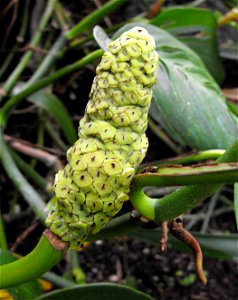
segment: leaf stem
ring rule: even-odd
[[[45,204],[41,197],[36,191],[29,183],[22,174],[17,167],[13,159],[10,154],[10,152],[7,146],[4,141],[2,133],[0,131],[0,155],[2,162],[2,164],[7,174],[11,180],[20,192],[34,212],[35,212],[36,216],[41,219],[42,222],[44,222],[46,215],[45,208]]]
[[[207,184],[194,185],[183,187],[168,195],[160,199],[153,199],[145,195],[141,187],[137,187],[135,183],[132,187],[130,195],[130,200],[135,209],[142,215],[150,220],[154,220],[158,222],[173,220],[174,218],[192,208],[201,202],[221,187],[221,183],[215,183],[211,184],[205,183]],[[238,140],[236,140],[234,144],[220,157],[216,161],[217,163],[236,162],[238,161]],[[153,183],[155,186],[156,182]]]
[[[50,122],[46,122],[45,125],[45,129],[48,134],[57,145],[63,153],[66,153],[69,147],[69,146],[66,145],[62,140],[58,133],[58,131],[57,133],[53,127]]]
[[[6,94],[7,95],[9,94],[19,77],[23,71],[27,66],[27,65],[33,54],[32,50],[28,50],[23,56],[21,60],[6,82],[2,87]],[[43,31],[47,24],[52,13],[57,0],[52,0],[47,2],[47,5],[43,15],[39,24],[38,30],[37,30],[30,43],[30,47],[33,48],[37,46],[41,38]]]
[[[2,214],[0,209],[0,248],[3,250],[7,250],[8,248],[7,246],[7,242],[4,229],[3,219]]]
[[[1,111],[0,119],[0,123],[2,126],[6,126],[7,119],[10,111],[12,109],[17,105],[26,97],[30,95],[48,85],[60,78],[72,72],[81,68],[87,64],[93,61],[97,58],[103,55],[103,50],[96,50],[83,58],[74,63],[67,66],[57,71],[53,74],[33,84],[25,89],[24,89],[19,93],[8,100],[8,101],[3,107]]]
[[[200,151],[196,153],[188,154],[175,157],[163,160],[155,161],[147,163],[142,164],[141,166],[143,167],[154,166],[158,167],[163,166],[174,164],[186,164],[201,161],[206,160],[210,160],[219,158],[223,153],[224,155],[225,150],[219,149],[210,149],[212,150],[208,150]]]
[[[202,224],[200,232],[202,233],[206,233],[210,220],[213,215],[215,211],[216,204],[220,194],[220,190],[218,190],[211,198],[209,203],[208,210],[207,210],[203,220],[203,224]]]
[[[210,166],[206,168],[206,165],[200,166],[194,166],[193,168],[187,167],[161,167],[157,172],[153,173],[148,172],[140,174],[135,176],[133,183],[135,188],[141,188],[149,186],[175,186],[190,185],[205,184],[209,182],[209,184],[216,183],[233,183],[238,181],[238,163],[220,164]]]
[[[55,274],[56,273],[50,272],[46,272],[45,274],[41,276],[44,279],[51,282],[52,283],[57,286],[62,287],[67,287],[75,285],[75,282],[74,282],[63,277]]]
[[[59,55],[58,51],[64,47],[67,41],[63,35],[59,37],[51,48],[47,55],[42,62],[33,75],[28,82],[24,85],[24,89],[28,88],[29,87],[34,83],[36,82],[45,75],[52,66],[54,63],[61,55]]]
[[[48,190],[48,181],[44,178],[37,172],[27,163],[15,152],[14,151],[9,149],[10,153],[16,164],[33,182],[37,184],[38,187],[45,191],[50,193]]]
[[[149,118],[148,123],[148,124],[150,128],[159,139],[161,140],[168,146],[177,154],[181,153],[181,149],[170,139],[166,133],[162,131],[160,127],[155,124],[151,118]]]
[[[115,10],[127,0],[113,0],[108,2],[104,5],[98,9],[97,9],[84,18],[77,24],[70,29],[65,32],[60,36],[58,38],[41,64],[34,74],[27,83],[24,88],[28,87],[32,84],[36,82],[46,74],[57,59],[63,55],[65,51],[61,51],[67,43],[68,41],[73,39],[79,35],[87,30],[95,24],[100,21],[111,12]]]
[[[65,33],[65,37],[69,40],[70,40],[77,37],[78,35],[87,30],[95,24],[96,24],[106,16],[117,9],[117,8],[123,4],[126,0],[111,0],[99,8],[94,11],[90,14],[84,18],[76,25]]]
[[[16,43],[15,44],[12,48],[7,57],[3,63],[0,69],[0,79],[8,68],[19,46],[24,40],[25,34],[26,34],[27,26],[30,14],[29,13],[30,0],[26,0],[24,3],[24,6],[22,18],[22,23],[20,31],[16,39]]]
[[[0,274],[4,274],[4,276],[1,276],[0,285],[0,289],[12,287],[26,282],[38,277],[50,269],[58,262],[61,260],[64,254],[67,249],[67,244],[60,240],[48,230],[45,230],[39,242],[32,252],[26,256],[18,260],[0,267]]]

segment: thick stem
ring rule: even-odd
[[[0,267],[0,273],[5,275],[1,281],[0,288],[5,288],[25,282],[39,276],[51,268],[62,256],[67,247],[65,246],[64,250],[55,250],[50,244],[44,235],[37,246],[30,254],[16,262]],[[178,191],[181,195],[177,196],[177,192],[172,193],[172,197],[167,196],[159,200],[150,199],[150,198],[144,200],[143,197],[136,198],[137,195],[132,193],[131,200],[133,204],[142,202],[145,207],[138,211],[144,215],[148,204],[148,213],[151,214],[148,219],[160,221],[167,219],[172,219],[196,204],[203,199],[215,189],[221,185],[212,185],[204,185],[188,187],[188,191],[183,192],[185,188],[183,188]],[[138,214],[136,214],[136,218],[133,219],[130,214],[126,214],[111,221],[102,231],[95,235],[91,235],[88,239],[88,241],[113,237],[119,235],[127,234],[142,226],[142,222],[138,218]],[[238,139],[232,147],[225,152],[216,162],[222,162],[237,161],[238,145]],[[151,203],[155,203],[160,207],[162,214],[157,214],[156,206],[154,204],[151,210]],[[200,197],[202,193],[204,197]],[[180,205],[176,205],[178,201]],[[181,206],[183,209],[181,212]]]
[[[29,281],[40,276],[41,275],[52,268],[55,264],[61,260],[64,254],[67,249],[67,244],[60,240],[48,230],[45,230],[39,242],[32,252],[26,256],[18,260],[0,267],[0,274],[2,274],[0,282],[0,289],[12,287]]]
[[[144,216],[149,219],[159,222],[170,220],[172,220],[181,214],[194,207],[216,191],[218,189],[221,187],[221,184],[202,184],[198,185],[194,185],[180,188],[180,189],[160,199],[153,199],[145,195],[141,187],[134,185],[132,187],[130,195],[130,200],[135,209]],[[234,144],[220,157],[216,161],[217,163],[236,162],[238,161],[238,140],[236,140]],[[155,181],[152,185],[156,185]]]

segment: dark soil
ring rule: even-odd
[[[232,261],[226,261],[215,259],[205,258],[204,263],[204,267],[208,275],[208,283],[204,287],[197,279],[189,285],[181,285],[180,280],[195,273],[194,264],[192,255],[175,251],[170,248],[162,255],[159,254],[159,247],[135,240],[121,241],[111,240],[109,241],[101,241],[97,242],[83,252],[79,254],[81,265],[85,272],[87,282],[91,282],[114,281],[123,283],[128,282],[142,291],[146,292],[158,300],[175,300],[179,299],[184,300],[192,299],[201,300],[220,299],[228,300],[237,299],[238,288],[237,284],[238,268],[238,264]]]

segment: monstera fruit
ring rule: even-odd
[[[68,163],[64,169],[59,171],[55,179],[55,187],[56,201],[46,220],[47,225],[53,233],[59,236],[63,241],[68,242],[71,249],[81,250],[88,235],[97,233],[114,216],[119,212],[124,202],[128,200],[131,181],[137,167],[143,160],[147,151],[148,143],[145,133],[147,126],[147,117],[152,95],[152,86],[155,82],[158,56],[155,50],[155,42],[145,29],[140,27],[135,27],[121,35],[118,39],[110,43],[97,69],[90,94],[90,99],[87,105],[84,117],[80,120],[79,131],[79,138],[73,146],[67,152]]]

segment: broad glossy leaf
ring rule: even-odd
[[[9,288],[8,291],[14,299],[15,300],[31,300],[38,296],[42,294],[42,290],[41,286],[37,280],[33,280],[29,282],[12,288]],[[1,250],[0,248],[0,265],[6,264],[14,261],[18,259],[10,252],[6,250]]]
[[[71,120],[71,118],[62,102],[54,95],[41,90],[34,94],[28,97],[28,100],[33,103],[47,111],[58,123],[62,129],[70,145],[72,145],[77,139],[77,135]]]
[[[224,71],[219,56],[217,41],[216,37],[217,21],[213,12],[205,9],[186,7],[177,7],[165,9],[154,18],[149,23],[157,26],[168,31],[196,52],[200,57],[214,78],[220,83],[224,78]]]
[[[114,37],[118,36],[132,27],[137,26],[141,26],[147,29],[150,34],[154,37],[156,44],[156,49],[160,56],[160,60],[157,74],[158,78],[157,84],[153,88],[154,101],[153,101],[150,113],[155,120],[159,121],[172,138],[176,140],[182,145],[201,150],[206,149],[226,149],[237,139],[238,133],[238,124],[237,119],[230,112],[226,104],[225,99],[216,83],[207,71],[199,57],[189,48],[164,30],[151,25],[134,23],[125,26],[118,31]]]
[[[153,298],[137,290],[124,285],[115,284],[107,283],[99,283],[95,284],[78,285],[73,287],[63,289],[49,293],[34,300],[57,300],[61,299],[78,300],[119,300],[123,299],[128,300],[153,300]]]
[[[238,259],[238,234],[205,234],[194,232],[192,233],[197,239],[200,245],[205,256],[224,259]],[[137,238],[144,241],[159,245],[161,236],[161,230],[156,229],[154,230],[139,229],[139,230],[130,235],[130,237]],[[173,248],[178,250],[190,252],[190,249],[183,243],[176,239],[170,235],[169,238],[169,242],[173,247]]]

